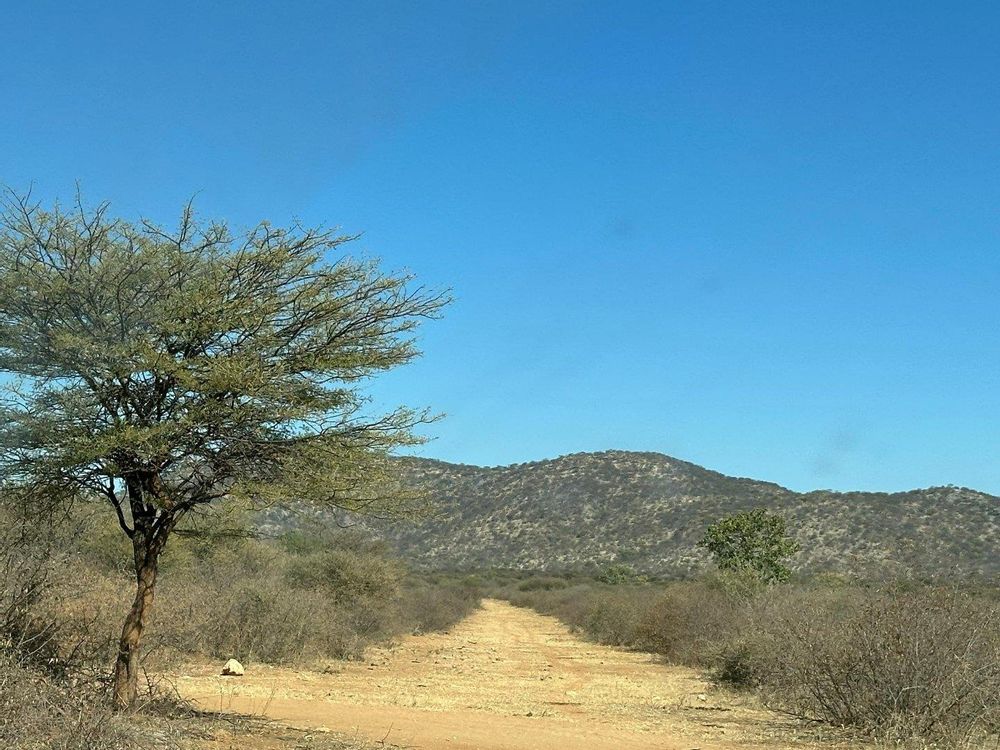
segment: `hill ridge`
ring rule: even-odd
[[[656,575],[688,575],[703,569],[708,561],[696,544],[707,524],[731,513],[760,506],[782,513],[805,550],[794,563],[801,570],[932,572],[946,569],[993,575],[1000,573],[1000,498],[973,489],[948,485],[892,492],[814,490],[799,493],[774,482],[731,476],[660,452],[612,450],[571,453],[542,460],[486,467],[413,456],[398,458],[404,483],[423,490],[439,509],[434,518],[418,524],[382,524],[377,530],[411,562],[426,568],[467,568],[500,567],[560,570],[592,570],[619,561]]]
[[[932,485],[895,490],[836,489],[819,487],[809,490],[793,490],[775,481],[740,475],[729,475],[717,470],[658,451],[644,451],[620,449],[606,449],[594,451],[576,451],[548,458],[505,464],[479,464],[454,461],[428,456],[419,456],[407,455],[394,457],[395,461],[440,464],[458,468],[494,471],[550,464],[577,457],[598,457],[607,455],[646,456],[656,457],[730,479],[741,479],[774,486],[787,491],[802,495],[817,493],[829,493],[843,495],[862,493],[869,494],[892,495],[910,492],[938,490],[961,490],[991,497],[997,497],[985,491],[970,487],[954,484]]]

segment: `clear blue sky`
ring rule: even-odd
[[[382,380],[373,391],[378,402],[426,405],[447,413],[423,454],[466,463],[501,464],[609,448],[662,451],[728,473],[769,479],[796,488],[898,489],[953,482],[1000,494],[1000,12],[994,3],[813,2],[782,3],[302,3],[6,3],[3,9],[0,138],[0,182],[68,200],[79,180],[89,200],[109,199],[123,216],[172,221],[192,193],[204,214],[243,224],[262,219],[332,224],[366,233],[357,248],[455,293],[454,307],[422,333],[423,360]]]

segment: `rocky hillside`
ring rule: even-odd
[[[422,459],[400,459],[406,482],[424,488],[437,505],[437,515],[419,524],[393,524],[379,530],[408,559],[421,567],[466,569],[492,567],[559,570],[600,568],[612,562],[624,562],[651,574],[682,574],[702,567],[707,561],[695,545],[708,524],[727,514],[760,506],[783,513],[803,547],[795,566],[807,570],[902,571],[1000,574],[1000,498],[964,488],[940,487],[899,493],[829,492],[795,493],[776,484],[727,476],[662,454],[607,451],[489,469]]]

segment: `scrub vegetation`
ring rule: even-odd
[[[437,504],[436,515],[419,523],[383,524],[380,529],[406,558],[427,569],[511,569],[601,573],[611,564],[624,564],[647,576],[680,578],[701,574],[709,561],[709,551],[699,545],[708,527],[730,516],[761,508],[786,520],[789,535],[801,549],[787,564],[793,573],[907,577],[947,575],[1000,577],[1000,498],[968,488],[944,486],[893,493],[814,491],[801,494],[766,481],[728,476],[660,453],[613,451],[578,453],[548,460],[497,467],[463,465],[425,459],[402,458],[399,472]]]
[[[1,694],[3,722],[0,736],[12,747],[113,748],[195,747],[188,740],[222,721],[187,707],[155,675],[236,656],[252,671],[260,663],[320,670],[332,660],[362,659],[367,648],[413,634],[448,629],[471,612],[484,594],[558,618],[579,635],[605,645],[655,654],[666,663],[694,667],[727,691],[754,696],[769,707],[813,725],[822,724],[855,737],[858,746],[872,742],[905,747],[988,748],[1000,726],[1000,597],[986,584],[957,586],[928,580],[876,581],[825,575],[762,586],[760,579],[724,570],[687,580],[650,580],[616,564],[596,576],[490,571],[473,574],[413,574],[380,543],[356,529],[295,531],[271,539],[247,536],[233,518],[203,519],[198,534],[179,533],[161,562],[161,592],[143,658],[148,667],[137,703],[127,715],[112,710],[106,698],[111,686],[107,665],[118,644],[113,615],[130,596],[129,548],[111,522],[80,507],[64,515],[55,534],[42,533],[14,507],[3,511]]]
[[[599,643],[656,653],[668,662],[702,668],[721,686],[758,695],[769,706],[807,721],[847,728],[866,740],[939,747],[992,747],[1000,727],[1000,598],[992,585],[958,586],[922,581],[874,582],[826,576],[766,587],[725,572],[693,580],[612,585],[588,578],[519,576],[498,580],[496,594],[514,604],[558,617],[575,631]]]
[[[224,527],[201,529],[199,536],[179,535],[163,557],[161,575],[164,595],[158,602],[143,656],[147,667],[136,704],[128,715],[115,712],[107,698],[113,685],[108,667],[117,647],[116,613],[131,595],[130,547],[105,517],[83,512],[68,512],[55,529],[39,534],[35,525],[15,508],[3,509],[0,531],[0,739],[5,748],[146,748],[175,735],[182,741],[186,720],[195,714],[156,675],[194,660],[219,663],[234,656],[250,668],[261,662],[317,667],[329,660],[361,658],[366,647],[410,634],[448,628],[478,606],[477,590],[458,579],[414,577],[378,544],[352,530],[301,532],[275,540],[235,536]]]

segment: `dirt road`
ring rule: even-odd
[[[706,684],[694,670],[663,665],[653,656],[607,648],[580,640],[555,619],[488,599],[481,609],[447,633],[408,637],[394,647],[373,650],[365,663],[332,663],[326,671],[313,672],[253,665],[243,678],[222,678],[214,668],[195,668],[175,679],[181,692],[207,709],[259,713],[295,726],[326,729],[421,750],[620,750],[655,748],[659,750],[737,750],[832,747],[804,737],[796,726]]]

